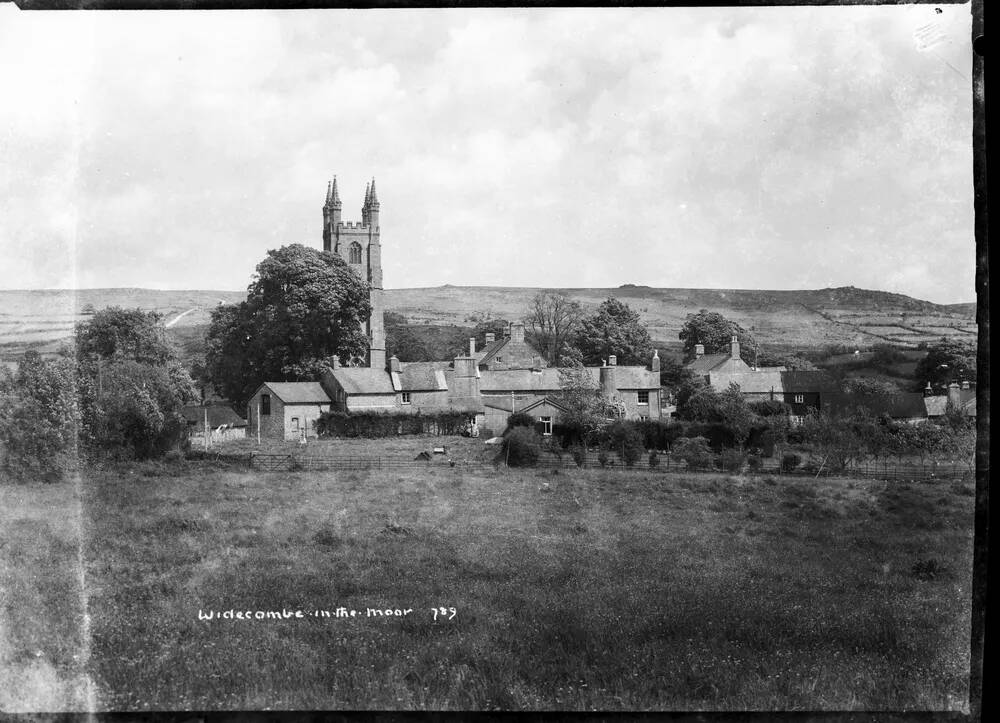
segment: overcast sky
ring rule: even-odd
[[[380,199],[385,287],[394,288],[445,284],[561,287],[636,284],[667,287],[810,288],[848,285],[899,292],[942,303],[974,300],[970,6],[848,7],[486,10],[146,12],[24,13],[9,3],[0,6],[0,288],[122,287],[243,289],[268,249],[295,242],[321,247],[323,202],[328,179],[337,174],[346,220],[358,220],[366,182],[375,175]]]

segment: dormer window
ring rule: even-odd
[[[349,262],[353,264],[362,264],[362,250],[361,245],[357,242],[353,242],[349,248]]]

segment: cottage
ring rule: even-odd
[[[249,435],[274,440],[293,440],[317,436],[316,424],[321,414],[331,409],[332,399],[319,382],[266,382],[257,389],[248,404]]]
[[[229,406],[225,404],[209,404],[201,406],[194,405],[182,407],[181,412],[187,422],[191,441],[195,443],[204,443],[207,429],[208,440],[209,444],[246,438],[248,422],[241,417]]]

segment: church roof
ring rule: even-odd
[[[330,397],[318,382],[265,382],[262,386],[267,388],[285,404],[307,403],[331,403]]]

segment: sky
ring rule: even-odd
[[[824,7],[75,12],[25,12],[6,2],[0,13],[0,289],[73,288],[244,289],[267,251],[292,242],[322,247],[322,207],[329,178],[337,177],[346,220],[360,221],[365,184],[378,181],[385,288],[461,285],[552,287],[612,287],[627,283],[662,287],[802,289],[848,286],[897,292],[944,304],[975,300],[970,5],[838,6]]]

